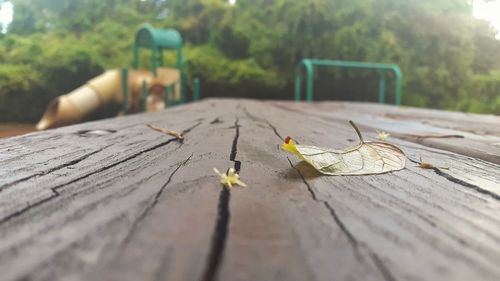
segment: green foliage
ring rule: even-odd
[[[473,71],[479,74],[488,74],[489,71],[493,69],[500,69],[500,40],[495,38],[495,33],[492,27],[491,28],[487,22],[477,20],[474,22],[473,29],[473,36],[474,48],[475,48],[473,64],[471,66]]]
[[[206,45],[195,48],[188,48],[186,61],[187,65],[190,70],[191,77],[198,77],[204,82],[203,91],[209,94],[220,96],[242,96],[260,98],[270,98],[276,92],[281,92],[285,84],[278,74],[272,71],[263,69],[254,59],[230,60],[215,48]]]
[[[71,36],[64,37],[37,34],[27,38],[10,35],[0,42],[0,48],[3,52],[0,58],[0,97],[2,101],[2,108],[0,116],[1,121],[26,121],[33,122],[39,119],[49,101],[58,95],[63,94],[79,86],[89,79],[102,72],[105,68],[100,62],[99,55],[86,47],[79,44],[77,39]],[[11,60],[17,64],[10,64]]]
[[[41,115],[48,100],[42,91],[43,86],[40,84],[41,78],[39,72],[35,71],[28,65],[20,65],[0,64],[0,113],[0,121],[17,121],[26,122],[35,120]]]
[[[483,75],[474,75],[463,94],[463,96],[456,105],[455,109],[465,111],[481,113],[486,113],[484,112],[500,115],[500,71],[496,71],[489,74]]]
[[[229,5],[226,0],[36,0],[12,0],[15,9],[14,20],[7,35],[0,35],[0,121],[37,121],[49,99],[73,89],[106,69],[129,65],[132,59],[131,50],[136,30],[146,21],[159,28],[177,28],[184,38],[186,59],[190,78],[201,77],[203,95],[266,98],[291,98],[295,66],[301,58],[339,59],[375,62],[396,63],[402,68],[404,75],[404,103],[408,105],[443,108],[481,112],[498,113],[499,101],[500,42],[487,23],[472,18],[470,0],[421,0],[417,1],[379,0],[238,0],[236,5]],[[315,83],[318,97],[331,98],[345,98],[357,100],[374,100],[377,84],[377,74],[354,71],[318,71],[319,78]],[[145,68],[150,61],[148,52],[140,52]],[[388,79],[386,87],[391,98],[392,80]]]

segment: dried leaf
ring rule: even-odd
[[[384,173],[404,169],[406,158],[403,152],[397,147],[391,144],[383,142],[364,142],[359,130],[353,122],[349,121],[357,133],[360,140],[358,145],[342,150],[323,148],[307,145],[301,145],[297,144],[288,136],[281,148],[294,154],[311,165],[320,172],[327,175],[363,175]]]
[[[157,127],[153,125],[149,124],[147,124],[145,125],[152,129],[159,132],[172,136],[181,141],[184,140],[184,136],[180,133],[163,128]]]
[[[238,179],[240,178],[240,177],[233,168],[229,168],[227,172],[225,173],[220,173],[218,169],[214,168],[213,167],[214,172],[220,176],[221,178],[220,182],[224,188],[226,186],[230,188],[234,185],[239,185],[244,187],[248,186],[245,183]]]

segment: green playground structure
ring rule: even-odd
[[[85,84],[69,93],[58,97],[49,104],[46,111],[37,125],[39,130],[77,123],[83,120],[98,109],[108,104],[121,104],[121,113],[125,114],[143,111],[153,111],[160,110],[168,106],[179,104],[186,102],[187,77],[182,47],[183,43],[182,38],[178,31],[174,29],[157,29],[147,25],[136,32],[133,50],[132,69],[125,68],[110,70],[90,80]],[[150,70],[140,69],[140,48],[145,48],[151,51],[151,66]],[[176,51],[175,63],[169,66],[165,65],[164,53],[170,50]],[[200,96],[200,84],[198,79],[193,79],[193,91],[191,100],[198,100]]]
[[[394,64],[374,63],[357,62],[353,61],[331,60],[304,59],[296,66],[295,83],[295,100],[299,102],[302,98],[302,67],[304,67],[306,71],[306,101],[310,102],[313,100],[314,92],[314,87],[313,83],[314,77],[314,66],[354,69],[367,69],[374,70],[379,72],[379,88],[378,103],[385,103],[385,85],[386,73],[393,73],[395,78],[395,104],[400,106],[402,99],[402,83],[403,75],[401,70],[398,65]]]
[[[140,63],[140,48],[145,48],[151,50],[151,72],[154,77],[159,79],[164,82],[162,94],[164,101],[164,106],[176,104],[183,104],[186,100],[186,90],[187,76],[185,68],[185,62],[182,47],[183,43],[182,38],[178,31],[174,29],[157,29],[150,26],[143,26],[136,34],[133,50],[133,58],[132,65],[133,69],[139,69]],[[122,67],[122,93],[124,102],[123,107],[125,112],[128,108],[127,100],[128,90],[128,70]],[[147,111],[146,100],[150,87],[147,80],[143,80],[141,86],[141,106],[143,111]],[[165,77],[166,74],[161,72],[170,68],[176,69],[179,73],[178,81],[171,83],[166,83],[169,79]],[[174,65],[166,66],[164,58],[164,52],[168,50],[174,50],[176,53],[176,59]],[[195,78],[193,81],[193,91],[192,100],[198,100],[200,97],[199,79]]]
[[[90,80],[85,84],[69,93],[58,97],[50,103],[42,118],[36,126],[39,130],[82,122],[86,117],[107,104],[114,104],[121,105],[121,113],[125,114],[144,111],[157,111],[169,106],[185,103],[187,99],[186,94],[188,82],[183,51],[183,39],[176,29],[157,29],[147,25],[139,29],[136,34],[132,52],[132,67],[110,70]],[[299,102],[302,98],[302,67],[306,72],[306,101],[312,101],[314,96],[314,66],[353,69],[367,69],[377,71],[379,75],[379,103],[385,103],[385,85],[387,73],[393,73],[395,80],[395,104],[400,106],[402,97],[402,73],[399,67],[394,64],[373,63],[333,60],[304,59],[296,66],[295,85],[295,100]],[[143,47],[151,52],[150,69],[140,69],[140,51]],[[200,96],[200,82],[197,78],[193,79],[191,100],[198,100]],[[165,55],[167,51],[175,51],[175,63],[166,66]]]

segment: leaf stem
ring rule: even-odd
[[[364,143],[364,141],[360,131],[357,126],[356,126],[352,120],[349,120],[350,125],[354,128],[359,138],[361,143]]]

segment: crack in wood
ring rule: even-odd
[[[364,248],[368,253],[374,264],[382,275],[387,281],[394,281],[396,280],[392,275],[388,269],[383,263],[380,259],[379,256],[365,245],[358,241],[354,236],[348,229],[342,221],[337,214],[335,210],[327,201],[323,200],[317,198],[316,194],[299,169],[295,167],[289,158],[287,157],[288,163],[289,161],[291,167],[298,173],[303,182],[306,186],[309,193],[314,201],[323,204],[330,214],[336,223],[347,238],[353,250],[355,256],[358,261],[363,264],[365,263],[363,257],[361,253],[361,248]]]
[[[246,107],[243,107],[243,110],[247,117],[254,121],[257,121],[265,123],[272,129],[274,133],[280,140],[284,140],[284,139],[279,133],[276,127],[270,123],[267,119],[257,117],[251,114]]]
[[[368,253],[374,264],[385,280],[390,281],[394,281],[396,280],[381,260],[378,255],[371,250],[365,245],[360,243],[348,229],[345,225],[340,219],[334,209],[327,201],[318,199],[315,192],[300,171],[292,164],[291,160],[287,156],[287,159],[291,167],[298,173],[301,178],[312,198],[316,202],[323,204],[341,230],[347,238],[353,250],[355,257],[360,263],[365,263],[360,248],[363,247]],[[272,125],[268,120],[256,117],[250,114],[246,108],[244,108],[244,112],[246,113],[249,118],[255,121],[260,120],[264,122],[272,129],[276,136],[282,140],[283,138],[275,126]]]
[[[133,159],[143,154],[167,145],[172,142],[177,141],[177,138],[172,138],[160,143],[147,149],[140,151],[110,165],[102,167],[98,169],[83,175],[67,182],[53,187],[49,189],[54,193],[50,196],[41,200],[28,205],[27,206],[8,215],[0,219],[0,225],[9,221],[42,204],[57,198],[61,194],[57,191],[63,187],[89,177],[93,175],[107,170],[121,164]],[[201,120],[198,123],[185,130],[190,131],[201,124]],[[182,142],[178,144],[182,147]]]
[[[347,238],[353,250],[355,257],[360,263],[365,263],[360,249],[362,246],[368,253],[374,264],[377,268],[386,281],[397,281],[395,279],[387,268],[383,263],[378,255],[372,251],[365,245],[360,243],[348,229],[345,225],[340,219],[332,206],[326,201],[318,199],[315,192],[300,171],[292,164],[291,160],[287,157],[288,163],[289,161],[291,167],[298,173],[306,187],[312,198],[315,202],[322,203],[329,212],[332,217],[341,230]],[[269,122],[268,120],[261,118],[256,117],[249,113],[245,106],[244,111],[248,117],[254,121],[261,121],[267,124],[273,131],[276,136],[282,140],[284,139],[278,131],[276,127]]]
[[[217,217],[212,239],[211,247],[207,261],[205,271],[200,281],[209,281],[216,280],[217,276],[224,254],[225,247],[230,217],[229,203],[230,199],[230,188],[222,188],[219,194],[218,209]],[[229,160],[234,162],[234,168],[238,173],[241,168],[241,161],[236,160],[239,135],[239,119],[237,116],[234,125],[235,131],[235,135],[233,139]]]
[[[379,256],[372,252],[370,252],[370,256],[372,260],[379,270],[385,279],[385,280],[392,281],[396,281],[396,280],[384,264],[381,260]]]
[[[55,193],[54,193],[50,196],[27,206],[8,215],[0,219],[0,225],[5,223],[9,221],[14,218],[19,216],[33,208],[34,208],[42,204],[52,200],[58,197],[59,193],[56,191],[52,190],[52,192],[57,192]]]
[[[323,204],[327,209],[334,220],[339,227],[346,236],[350,243],[352,247],[355,254],[357,260],[361,262],[363,261],[363,259],[359,249],[359,243],[339,218],[334,210],[327,201],[321,200],[317,198],[316,194],[301,172],[296,168],[288,157],[287,158],[290,165],[299,175],[303,182],[306,186],[309,193],[314,201]]]
[[[72,165],[74,165],[84,160],[93,155],[98,153],[111,146],[112,145],[108,145],[106,146],[89,153],[83,155],[66,163],[61,164],[49,169],[45,171],[38,172],[29,176],[28,176],[0,186],[0,192],[7,188],[12,186],[39,176],[43,176]]]
[[[433,171],[434,173],[445,178],[446,179],[452,182],[476,191],[482,194],[487,195],[491,197],[496,200],[500,201],[500,195],[488,190],[482,188],[476,185],[468,183],[442,171],[437,167],[430,167],[426,169],[434,170]],[[410,161],[416,164],[420,164],[420,162],[407,157]]]
[[[195,128],[201,125],[203,120],[202,118],[201,121],[200,119],[197,123],[190,127],[186,129],[181,132],[181,135],[184,135],[190,132],[191,131]]]
[[[234,125],[234,127],[236,131],[235,136],[232,143],[232,146],[230,154],[230,161],[233,161],[234,163],[234,168],[236,172],[239,172],[241,168],[241,161],[236,160],[237,151],[237,147],[239,136],[239,130],[240,126],[239,123],[239,119],[237,116]]]
[[[334,209],[327,201],[318,199],[314,191],[301,172],[296,168],[288,157],[286,157],[291,167],[298,173],[310,194],[313,201],[323,204],[330,214],[336,223],[347,238],[353,250],[355,257],[360,263],[364,263],[360,248],[363,247],[368,253],[372,261],[385,280],[390,281],[396,281],[396,280],[385,265],[383,263],[377,254],[374,252],[367,246],[359,242],[340,219]],[[262,119],[267,124],[280,139],[283,139],[281,135],[278,131],[276,127],[272,125],[268,120]],[[248,111],[244,107],[244,110],[251,119],[256,120]]]
[[[176,168],[170,174],[167,180],[160,188],[154,196],[151,203],[141,213],[134,221],[129,231],[123,240],[119,248],[119,250],[116,256],[119,256],[125,248],[129,243],[136,231],[138,226],[140,223],[158,203],[160,198],[164,191],[171,181],[179,169],[187,164],[194,154],[192,153],[188,158],[178,164]]]
[[[227,188],[222,188],[219,194],[219,197],[217,219],[212,238],[212,242],[209,254],[205,271],[200,281],[209,281],[216,280],[217,275],[223,258],[224,253],[230,218],[229,201],[230,203],[230,190]]]
[[[418,210],[414,210],[414,205],[401,199],[389,192],[369,182],[364,182],[369,186],[374,189],[386,194],[388,197],[393,198],[393,200],[401,202],[402,208],[413,215],[417,217],[434,228],[446,235],[451,239],[462,245],[474,250],[479,253],[485,253],[484,249],[479,249],[473,246],[463,238],[457,235],[456,236],[457,232],[452,227],[449,229],[446,228],[446,223],[431,220],[432,214],[419,213]],[[493,239],[498,240],[498,238],[485,229],[472,224],[470,224],[478,230],[483,231],[483,234],[488,236]],[[455,215],[457,214],[449,214],[458,218],[461,218]],[[404,217],[400,218],[404,220],[408,218]],[[465,262],[471,262],[468,258]],[[395,216],[400,216],[396,213],[394,213]],[[463,258],[467,257],[464,254],[462,257]],[[465,221],[466,223],[470,223],[469,221]]]
[[[223,122],[220,118],[221,117],[218,117],[216,118],[209,123],[213,125],[214,124],[224,123]]]
[[[491,152],[491,149],[487,149],[487,147],[492,147],[491,143],[485,140],[481,141],[462,144],[456,143],[453,144],[444,142],[445,139],[441,138],[441,142],[429,141],[425,138],[405,138],[403,134],[399,134],[396,132],[389,132],[396,138],[431,148],[438,149],[450,152],[463,156],[467,156],[475,159],[476,160],[481,160],[495,164],[500,164],[500,157]],[[275,108],[290,112],[299,114],[303,116],[314,117],[318,120],[327,122],[328,120],[333,121],[344,121],[340,115],[330,115],[326,112],[320,109],[319,112],[315,111],[293,108],[289,108],[290,105],[286,105],[273,103],[269,104]],[[367,124],[357,124],[362,126],[373,130],[379,128],[374,124],[365,123]],[[372,116],[377,113],[371,113],[369,109],[366,116]],[[483,144],[484,148],[478,148],[476,144]],[[446,129],[445,127],[433,126],[439,129]]]
[[[281,140],[285,140],[284,139],[279,133],[280,132],[278,132],[276,127],[266,120],[266,122],[270,128],[274,131],[275,135],[279,137],[278,138]]]

